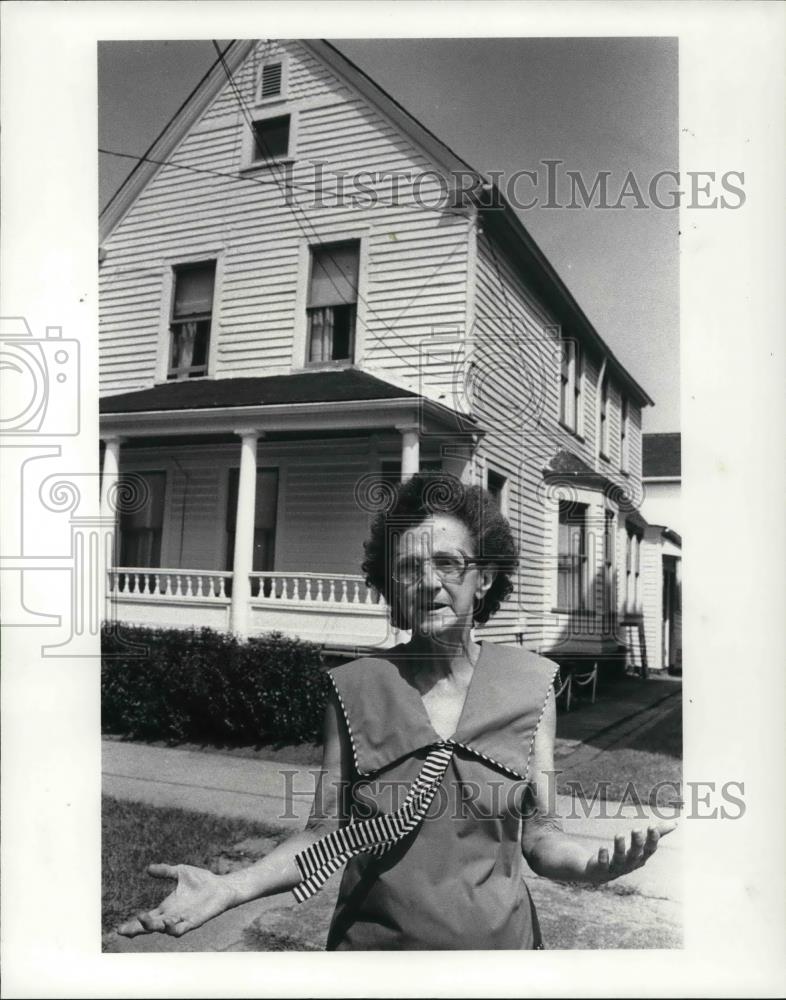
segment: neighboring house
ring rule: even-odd
[[[103,511],[109,515],[118,478],[124,503],[118,516],[109,595],[112,614],[121,620],[172,625],[208,625],[246,635],[275,628],[340,648],[393,643],[378,596],[367,590],[358,572],[369,521],[390,480],[437,468],[491,489],[514,528],[522,557],[516,592],[482,633],[492,641],[517,642],[565,661],[619,655],[621,622],[642,611],[641,409],[652,401],[612,354],[510,207],[489,184],[334,48],[322,41],[235,42],[222,66],[212,70],[103,213],[100,255],[100,351]],[[354,205],[335,197],[336,176],[351,177],[363,170],[380,200],[360,196]],[[391,179],[393,172],[418,178],[419,200],[409,185]]]
[[[645,533],[644,560],[644,611],[647,645],[651,653],[651,666],[674,673],[682,671],[681,584],[681,552],[682,548],[680,499],[681,469],[680,433],[657,433],[643,435],[643,479],[645,494],[642,512],[649,523]]]

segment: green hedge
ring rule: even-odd
[[[102,731],[136,738],[223,743],[296,742],[319,739],[328,684],[319,645],[273,633],[244,640],[205,628],[198,630],[162,629],[122,626],[119,632],[102,636]]]

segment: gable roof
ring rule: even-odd
[[[610,350],[495,183],[486,208],[480,207],[486,233],[506,250],[527,274],[527,281],[562,321],[567,334],[576,336],[607,359],[607,368],[631,398],[641,406],[655,405],[651,398]],[[100,214],[99,239],[102,243],[119,223],[147,184],[226,84],[226,71],[217,59],[154,142]],[[420,122],[376,82],[331,44],[322,39],[299,39],[299,43],[312,51],[381,111],[436,163],[446,170],[470,174],[485,183],[484,177]],[[224,61],[233,75],[258,42],[252,40],[234,40],[224,51]]]
[[[642,435],[642,478],[681,478],[681,433],[650,433]]]

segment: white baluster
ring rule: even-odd
[[[203,594],[203,576],[200,574],[196,579],[196,596],[199,597],[205,596]]]
[[[332,603],[335,602],[335,579],[331,577],[330,579],[328,596],[327,600]]]
[[[154,576],[154,586],[156,594],[160,594],[161,578],[160,574],[156,573]]]
[[[317,581],[317,591],[316,600],[321,603],[324,599],[323,592],[323,579],[320,577]]]
[[[144,573],[140,573],[141,582],[140,591],[141,594],[146,594],[148,591],[148,574],[143,572]]]
[[[293,577],[293,592],[292,599],[295,601],[299,601],[300,597],[299,592],[299,585],[300,581],[298,577]]]
[[[225,597],[225,586],[226,578],[221,575],[218,579],[219,584],[218,591],[218,597]]]
[[[174,574],[175,583],[174,592],[174,596],[180,597],[182,593],[181,585],[182,585],[181,573]]]
[[[340,580],[341,586],[341,591],[339,599],[340,603],[344,604],[348,603],[347,585],[347,581],[345,577]]]
[[[365,603],[371,605],[369,604],[373,604],[372,592],[370,587],[366,586],[365,597]]]

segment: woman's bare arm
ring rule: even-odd
[[[221,876],[191,865],[152,864],[147,870],[153,877],[175,879],[177,883],[174,891],[152,910],[139,914],[118,928],[118,933],[129,936],[157,931],[179,936],[203,924],[226,910],[250,901],[292,889],[302,880],[296,860],[297,855],[345,822],[344,794],[351,771],[351,747],[335,696],[331,695],[326,708],[323,730],[323,762],[312,808],[305,830],[289,837],[264,858],[247,868]]]
[[[641,867],[655,851],[660,838],[675,829],[675,823],[664,823],[649,827],[646,836],[641,830],[633,831],[629,849],[624,836],[615,836],[611,860],[607,848],[601,848],[596,854],[590,852],[580,842],[564,832],[556,808],[556,775],[554,771],[554,742],[556,730],[556,706],[554,692],[551,688],[535,740],[530,761],[529,775],[532,782],[533,794],[523,825],[522,848],[525,859],[535,873],[556,880],[573,881],[606,882]]]

